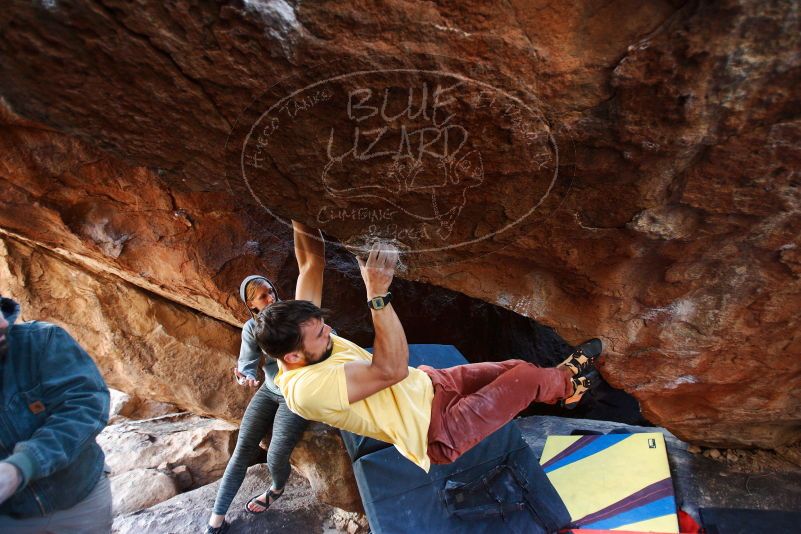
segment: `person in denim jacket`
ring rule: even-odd
[[[51,532],[72,532],[91,533],[110,532],[112,522],[110,485],[104,473],[104,454],[95,439],[108,422],[110,398],[107,387],[92,359],[65,330],[55,325],[37,321],[15,324],[21,308],[14,300],[0,297],[0,430],[0,532],[28,533]]]

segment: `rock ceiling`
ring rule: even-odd
[[[349,246],[360,246],[372,236],[396,238],[406,250],[404,278],[462,292],[551,326],[572,343],[599,334],[609,348],[602,372],[609,382],[635,395],[648,419],[697,442],[774,446],[801,438],[801,313],[801,91],[801,15],[793,2],[554,2],[513,0],[505,3],[402,2],[363,3],[282,1],[134,3],[110,0],[69,2],[14,2],[0,14],[0,95],[4,99],[0,229],[15,247],[38,246],[137,286],[154,298],[177,302],[224,322],[236,323],[237,302],[230,289],[245,270],[258,269],[277,275],[289,269],[286,218],[302,219]]]

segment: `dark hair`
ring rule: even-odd
[[[255,337],[258,344],[262,351],[273,358],[282,360],[284,356],[288,353],[302,349],[302,337],[300,325],[312,319],[324,319],[327,315],[327,311],[320,308],[311,302],[303,300],[288,300],[275,303],[263,309],[256,317]]]

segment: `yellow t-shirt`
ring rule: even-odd
[[[348,397],[344,365],[349,362],[372,359],[372,354],[344,338],[332,335],[333,349],[331,356],[323,362],[292,370],[279,370],[274,380],[283,394],[290,409],[304,418],[323,422],[337,428],[393,444],[402,455],[428,472],[430,468],[430,461],[427,455],[427,436],[430,420],[433,395],[433,385],[428,375],[418,369],[410,368],[408,376],[400,382],[352,404],[348,403]]]

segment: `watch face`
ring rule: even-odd
[[[386,295],[373,297],[372,299],[368,300],[368,306],[373,309],[380,310],[384,308],[391,302],[392,298],[392,293],[388,291]]]

